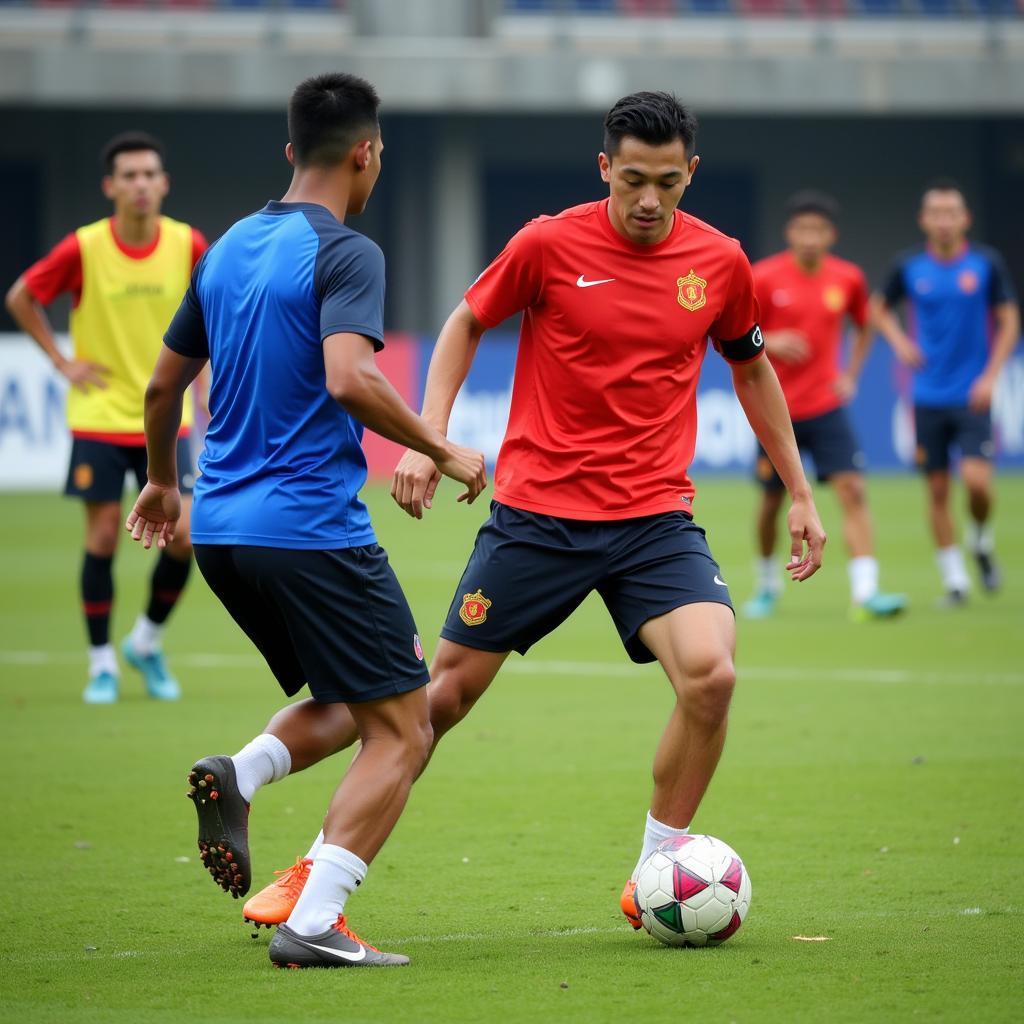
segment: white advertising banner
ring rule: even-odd
[[[0,332],[0,490],[61,489],[67,473],[70,444],[65,415],[65,398],[68,385],[37,346],[22,334]],[[62,346],[67,344],[67,338],[61,338]]]

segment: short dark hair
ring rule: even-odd
[[[165,160],[165,149],[163,143],[153,135],[140,131],[128,131],[115,136],[106,143],[101,152],[101,160],[105,173],[109,175],[113,173],[116,158],[119,154],[130,152],[153,151],[159,156],[162,165]]]
[[[643,91],[626,96],[617,101],[604,118],[604,151],[610,158],[618,152],[623,138],[630,136],[650,145],[662,145],[681,138],[688,157],[692,155],[698,126],[696,116],[674,94],[660,91]]]
[[[963,200],[966,206],[967,202],[966,196],[959,182],[951,177],[936,177],[928,182],[922,192],[921,199],[923,204],[924,196],[933,191],[948,192],[957,192]]]
[[[301,166],[330,166],[341,162],[354,144],[367,134],[376,135],[379,131],[378,114],[379,96],[371,84],[356,76],[342,73],[328,73],[306,79],[297,86],[290,99],[288,111],[288,127],[295,163]]]
[[[820,215],[829,221],[833,226],[837,226],[840,210],[838,202],[831,196],[823,192],[812,190],[801,190],[789,198],[786,203],[785,210],[787,222],[797,216],[808,213]]]

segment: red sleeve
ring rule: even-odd
[[[76,234],[72,233],[61,240],[50,252],[27,269],[23,275],[27,289],[34,299],[42,305],[48,305],[63,292],[71,292],[76,306],[80,299],[82,288],[82,269],[80,249]]]
[[[753,273],[748,259],[741,249],[737,247],[735,261],[724,306],[717,320],[712,325],[709,333],[713,339],[720,341],[731,341],[749,333],[758,320],[759,310],[755,290]]]
[[[532,221],[514,235],[500,255],[488,266],[466,292],[465,298],[477,319],[486,327],[492,327],[537,302],[540,296],[542,276],[542,251],[539,224]]]
[[[191,265],[193,270],[209,246],[205,237],[196,227],[191,227],[192,239],[192,261]]]
[[[869,292],[866,277],[857,267],[854,274],[847,308],[848,316],[861,328],[868,322],[868,310]]]

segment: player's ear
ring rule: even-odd
[[[289,141],[285,147],[285,155],[288,162],[293,166],[295,165],[294,151],[292,145]]]
[[[690,160],[688,164],[688,184],[692,179],[700,163],[700,158],[698,155],[694,155]]]
[[[162,181],[161,198],[166,197],[170,189],[170,175],[165,171],[161,174]]]
[[[604,152],[598,153],[598,164],[601,178],[605,183],[609,183],[611,179],[610,167],[611,163],[610,158]]]
[[[104,175],[101,181],[101,189],[105,197],[110,200],[114,200],[114,187],[113,180],[111,175]]]

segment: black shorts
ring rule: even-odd
[[[794,433],[801,454],[808,454],[813,461],[818,482],[826,482],[835,474],[843,472],[864,472],[866,460],[854,433],[845,409],[840,407],[826,413],[793,422]],[[755,476],[766,490],[782,490],[784,485],[763,448],[760,444],[755,465]]]
[[[916,462],[924,472],[942,471],[950,469],[950,447],[958,447],[961,457],[990,459],[994,456],[990,412],[975,412],[966,406],[929,407],[915,406],[914,411],[916,442]]]
[[[424,686],[429,680],[413,616],[384,550],[378,544],[339,550],[300,550],[252,546],[199,544],[194,546],[196,561],[206,581],[240,627],[260,651],[286,694],[293,697],[306,683],[316,701],[358,703],[400,694]]]
[[[632,519],[605,521],[568,520],[519,510],[494,502],[488,519],[481,528],[441,633],[442,637],[468,647],[497,652],[515,650],[522,654],[564,621],[594,589],[600,594],[614,621],[626,651],[634,662],[643,663],[656,660],[637,635],[642,625],[650,619],[687,604],[712,601],[732,607],[728,589],[709,550],[704,531],[683,511]]]
[[[92,439],[74,438],[73,442],[64,494],[91,502],[120,502],[124,491],[126,473],[131,471],[140,490],[147,481],[147,454],[145,446],[130,446]],[[176,452],[179,489],[182,494],[192,494],[195,479],[195,469],[189,437],[179,437]]]

